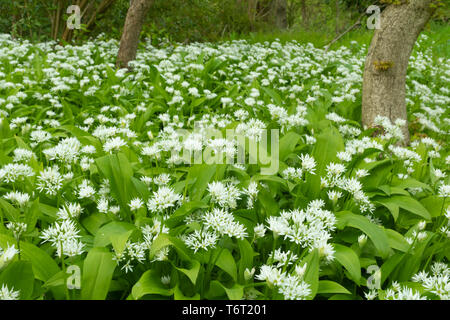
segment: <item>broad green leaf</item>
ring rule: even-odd
[[[3,214],[9,221],[16,222],[20,221],[20,212],[8,202],[2,199],[0,199],[0,210],[1,208]]]
[[[347,226],[359,229],[367,235],[371,240],[374,244],[377,249],[380,253],[382,257],[386,257],[389,252],[389,243],[388,238],[383,228],[370,222],[366,217],[359,215],[354,214],[348,211],[343,211],[335,214],[338,220],[338,227],[341,228]]]
[[[32,265],[34,276],[38,279],[45,282],[49,279],[54,275],[60,271],[60,269],[54,260],[43,250],[28,242],[21,241],[20,244],[21,257],[23,260],[30,261]],[[15,239],[2,234],[0,234],[0,246],[5,249],[9,245],[16,244]]]
[[[116,263],[113,259],[113,254],[105,248],[94,248],[89,251],[85,260],[84,261],[81,286],[81,299],[86,300],[104,300],[107,296],[114,271],[116,267]]]
[[[380,204],[384,206],[389,210],[392,215],[394,219],[394,221],[397,221],[399,214],[400,208],[396,203],[392,202],[384,202],[376,201],[374,202]]]
[[[352,279],[356,284],[360,284],[361,272],[361,268],[359,260],[357,255],[352,249],[342,245],[338,244],[333,244],[335,251],[335,258],[349,273]]]
[[[54,275],[49,279],[45,282],[43,286],[47,288],[54,287],[62,286],[66,284],[66,279],[67,279],[69,275],[65,272],[64,271],[60,271]]]
[[[0,277],[0,289],[3,285],[7,285],[8,288],[19,292],[19,299],[24,300],[30,299],[33,292],[34,280],[34,276],[31,263],[28,261],[17,261],[10,264],[1,272]]]
[[[279,144],[279,156],[281,161],[284,161],[287,156],[294,151],[295,148],[297,144],[301,139],[300,135],[296,133],[291,131],[286,134],[280,139]]]
[[[399,195],[395,195],[388,198],[376,198],[376,202],[377,202],[389,208],[388,206],[395,205],[403,209],[421,217],[426,220],[430,220],[431,216],[427,209],[418,201],[411,197]]]
[[[123,233],[110,235],[110,240],[115,252],[119,255],[124,251],[127,242],[129,238],[134,231],[135,230],[130,230],[128,231]]]
[[[251,269],[253,266],[253,262],[254,252],[252,247],[248,241],[244,239],[245,240],[238,240],[239,254],[240,252],[240,259],[238,263],[239,275],[239,281],[242,282],[244,281],[244,272],[246,268]]]
[[[228,249],[224,248],[220,251],[220,256],[217,258],[216,265],[231,276],[235,282],[236,280],[237,282],[237,268],[236,263],[231,253]]]
[[[320,134],[316,138],[316,143],[313,150],[312,155],[317,163],[316,170],[316,174],[311,176],[307,181],[310,192],[313,198],[318,197],[320,190],[320,177],[324,175],[326,170],[326,167],[329,163],[337,160],[337,152],[344,150],[344,143],[342,138],[338,131],[334,127],[326,129]]]
[[[436,195],[433,195],[420,200],[420,202],[428,211],[433,218],[435,218],[441,215],[441,212],[445,212],[445,208],[449,207],[450,202],[450,198],[443,198]]]
[[[133,175],[133,170],[127,157],[122,152],[117,154],[113,154],[102,157],[95,160],[98,170],[108,179],[110,183],[112,196],[117,199],[120,205],[123,210],[128,210],[128,205],[131,199],[137,196],[138,194],[134,185],[131,179]]]
[[[165,296],[172,296],[174,290],[165,286],[161,281],[161,277],[156,273],[156,271],[151,269],[145,272],[132,288],[132,297],[137,300],[145,295],[149,294],[153,294]]]
[[[325,280],[320,280],[319,283],[317,294],[326,294],[333,293],[338,294],[336,293],[347,294],[351,294],[348,290],[341,285],[333,281]]]
[[[189,250],[181,240],[163,233],[156,238],[152,244],[150,251],[150,259],[153,259],[156,253],[160,250],[168,246],[173,246],[179,255],[180,259],[187,261],[191,261],[191,254]]]
[[[273,216],[278,214],[279,212],[279,207],[278,202],[274,200],[272,196],[268,191],[263,188],[261,188],[258,194],[258,198],[261,204],[267,215],[268,216]]]
[[[260,88],[278,105],[283,105],[283,101],[278,93],[272,89],[265,87]]]
[[[178,284],[177,285],[174,289],[174,300],[200,300],[200,294],[198,293],[191,297],[185,296],[183,292],[181,290]]]
[[[201,165],[194,165],[190,170],[189,176],[196,179],[194,184],[190,189],[190,193],[191,199],[195,201],[199,201],[202,199],[203,195],[207,188],[208,183],[210,183],[216,173],[217,167],[216,165],[208,165],[205,164]]]
[[[99,229],[95,235],[94,242],[94,247],[105,247],[111,243],[111,237],[119,236],[132,230],[136,230],[136,227],[130,223],[113,221],[105,225]]]
[[[176,226],[183,221],[186,216],[191,213],[198,209],[205,209],[209,207],[208,205],[203,202],[199,201],[191,201],[186,203],[185,203],[178,208],[170,217],[166,222],[167,226],[172,228]]]
[[[390,229],[385,229],[385,231],[387,235],[389,243],[389,245],[391,248],[399,250],[403,252],[407,252],[410,246],[403,236],[399,233],[394,230]]]
[[[432,190],[430,186],[413,178],[409,177],[406,179],[397,179],[397,182],[393,182],[396,187],[404,189],[409,188],[421,188],[423,189],[431,192]]]
[[[394,270],[399,264],[402,260],[405,254],[401,253],[396,253],[390,257],[385,261],[381,267],[380,272],[381,270],[381,278],[380,285],[384,285],[383,284],[389,277]]]
[[[195,285],[199,274],[200,268],[201,267],[200,262],[196,260],[192,260],[191,262],[190,260],[191,266],[190,268],[181,268],[177,267],[172,263],[173,266],[179,271],[183,273],[191,280],[192,284],[194,284]]]
[[[301,264],[303,267],[305,263],[307,264],[306,271],[304,277],[304,281],[309,284],[311,291],[311,295],[310,293],[309,300],[313,300],[317,293],[319,285],[319,254],[317,249],[315,249],[307,255],[303,260]]]
[[[106,214],[97,212],[92,214],[82,220],[82,224],[91,234],[95,236],[100,227],[106,223],[111,221],[111,220]]]
[[[243,289],[244,287],[238,284],[234,284],[230,289],[218,281],[217,280],[213,280],[210,284],[210,288],[208,293],[207,294],[208,298],[211,299],[216,299],[222,295],[222,293],[225,293],[229,300],[241,300],[245,291]]]

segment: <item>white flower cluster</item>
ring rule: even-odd
[[[4,251],[0,246],[0,270],[1,270],[7,266],[12,260],[15,256],[15,255],[19,253],[20,252],[16,249],[14,243],[12,246],[8,246]]]
[[[247,235],[246,228],[239,223],[235,221],[234,215],[221,208],[215,208],[210,211],[206,212],[203,216],[204,225],[220,235],[225,236],[234,237],[238,239],[244,239]]]
[[[280,216],[272,216],[267,219],[268,229],[273,232],[275,237],[280,235],[292,242],[304,248],[308,248],[311,252],[314,248],[318,248],[321,255],[328,261],[334,260],[334,250],[331,244],[328,242],[331,238],[331,232],[335,229],[336,219],[333,213],[323,208],[325,204],[323,200],[314,200],[310,202],[305,210],[294,210],[281,212]]]
[[[5,284],[4,283],[0,289],[0,300],[18,300],[20,296],[20,291],[16,291],[13,287],[11,288],[7,288],[9,287]]]
[[[174,208],[182,199],[181,195],[174,192],[172,188],[164,186],[158,188],[158,190],[154,192],[151,198],[150,197],[147,203],[147,206],[150,212],[155,213],[163,213],[166,209],[170,208]]]
[[[65,255],[69,257],[80,255],[84,252],[84,244],[78,239],[80,238],[79,231],[72,220],[67,219],[60,222],[54,222],[51,226],[46,229],[42,231],[40,238],[44,240],[44,242],[50,242],[52,246],[56,248],[56,253],[59,258]]]
[[[236,187],[230,183],[226,185],[222,182],[218,181],[214,181],[208,184],[208,190],[211,195],[213,203],[217,203],[220,207],[225,208],[229,208],[233,209],[237,207],[237,202],[240,198],[242,192]]]
[[[450,300],[450,268],[447,264],[440,262],[435,262],[431,268],[431,275],[424,271],[420,272],[413,276],[412,280],[415,282],[421,283],[425,290],[434,294],[438,296],[442,300]]]
[[[266,281],[269,286],[274,286],[278,288],[278,292],[282,294],[286,300],[305,300],[311,293],[310,285],[303,280],[303,276],[297,273],[289,274],[275,267],[267,265],[263,265],[260,269],[260,273],[254,277],[258,280]]]
[[[368,175],[367,171],[362,169],[355,172],[356,177],[348,178],[344,176],[346,169],[344,165],[331,162],[326,166],[326,176],[321,178],[321,186],[324,188],[334,188],[336,187],[351,194],[358,205],[361,212],[368,212],[372,213],[375,209],[375,205],[370,201],[368,196],[362,191],[363,184],[357,179]],[[328,192],[329,199],[336,203],[338,199],[342,197],[342,193],[336,190],[332,190]]]

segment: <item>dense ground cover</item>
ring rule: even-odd
[[[114,69],[117,41],[98,39],[80,46],[58,46],[53,43],[33,44],[10,40],[9,35],[0,35],[0,298],[41,299],[161,299],[439,299],[448,299],[450,270],[448,265],[450,226],[448,166],[450,162],[448,143],[450,65],[447,57],[433,57],[431,40],[423,35],[409,65],[407,98],[412,141],[409,147],[400,146],[402,121],[379,120],[379,127],[365,130],[360,124],[362,70],[367,49],[356,42],[327,53],[309,44],[270,42],[252,44],[242,41],[155,48],[148,44],[139,53],[132,73]],[[254,163],[247,157],[244,164],[217,163],[218,159],[238,157],[239,151],[257,141],[261,152],[267,131],[272,164],[278,169],[265,175],[260,169],[269,165],[260,159]],[[181,163],[181,151],[205,151],[203,164]],[[208,129],[233,129],[247,141],[226,139]]]

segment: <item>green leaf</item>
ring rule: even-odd
[[[127,242],[129,238],[134,231],[135,230],[129,230],[129,231],[119,234],[114,234],[110,236],[111,243],[113,247],[115,252],[120,255],[124,250]]]
[[[361,276],[361,269],[359,260],[357,255],[352,249],[342,245],[338,244],[333,244],[335,251],[335,258],[349,273],[352,279],[355,283],[359,285]]]
[[[279,144],[279,158],[282,162],[283,161],[285,160],[287,156],[293,152],[297,144],[301,139],[300,135],[296,133],[291,131],[286,134],[280,139]]]
[[[450,203],[450,198],[444,198],[434,195],[420,200],[420,202],[428,211],[433,218],[439,217],[441,213],[441,211],[447,207]],[[445,199],[445,204],[444,202]]]
[[[192,201],[185,203],[176,210],[170,217],[166,222],[166,225],[171,228],[175,227],[176,226],[181,222],[182,222],[187,215],[198,209],[204,209],[209,207],[208,205],[203,202],[199,201]]]
[[[231,276],[235,282],[236,280],[237,282],[237,268],[236,263],[231,253],[228,249],[224,248],[220,251],[220,256],[217,258],[216,265]]]
[[[331,127],[326,129],[320,134],[316,138],[316,143],[313,149],[312,154],[317,164],[316,169],[316,174],[309,177],[307,183],[312,197],[315,198],[319,196],[321,183],[319,178],[324,175],[326,170],[326,167],[329,163],[337,160],[337,152],[344,150],[344,143],[341,134],[333,127]]]
[[[98,170],[109,180],[111,187],[111,192],[113,196],[119,203],[123,210],[128,210],[128,205],[131,199],[137,196],[138,194],[131,178],[133,177],[133,171],[130,163],[127,157],[122,153],[118,153],[102,157],[95,160]]]
[[[319,254],[317,249],[315,249],[307,255],[302,262],[301,264],[303,267],[305,263],[307,264],[306,271],[304,277],[304,281],[310,285],[311,293],[308,300],[313,300],[317,293],[319,285]]]
[[[319,283],[317,294],[327,294],[332,293],[351,294],[348,290],[339,284],[335,282],[327,280],[320,280]]]
[[[229,288],[225,286],[217,280],[213,280],[210,284],[210,288],[207,294],[208,299],[216,299],[222,295],[222,292],[225,293],[229,300],[241,300],[243,296],[244,293],[243,286],[238,284],[234,284],[231,288]]]
[[[421,188],[423,189],[431,192],[432,191],[431,187],[427,184],[421,182],[417,180],[410,177],[406,178],[408,179],[398,179],[398,181],[397,183],[393,182],[396,187],[404,189],[409,188]]]
[[[106,215],[102,213],[97,212],[92,214],[82,220],[82,224],[91,234],[95,236],[100,227],[106,223],[111,221],[111,219]]]
[[[341,229],[346,226],[356,228],[360,230],[366,234],[372,241],[382,257],[386,257],[389,253],[389,243],[388,238],[383,228],[369,221],[366,217],[359,215],[354,214],[348,211],[337,212],[336,215],[338,222],[338,227]]]
[[[248,241],[244,239],[245,240],[238,240],[239,254],[240,252],[240,259],[238,263],[239,277],[239,281],[242,282],[244,281],[244,273],[246,268],[251,269],[253,266],[253,258],[255,253],[254,252],[252,247]]]
[[[60,271],[60,269],[54,260],[43,250],[30,243],[21,241],[20,244],[21,257],[23,260],[30,261],[32,265],[34,276],[38,279],[45,282],[52,277],[52,276]],[[14,238],[6,236],[7,235],[0,234],[0,246],[3,248],[16,243]]]
[[[374,202],[380,204],[384,206],[389,210],[392,215],[394,219],[394,221],[397,221],[399,214],[400,207],[395,203],[389,202],[384,202],[376,201]]]
[[[385,229],[385,231],[388,237],[389,245],[392,248],[399,250],[403,252],[407,252],[410,246],[403,236],[399,233],[391,229]]]
[[[179,271],[183,273],[191,280],[192,284],[194,284],[195,285],[199,274],[201,265],[199,261],[195,260],[191,260],[190,263],[191,263],[191,267],[189,268],[181,268],[177,267],[172,263],[173,266]]]
[[[62,286],[66,283],[66,279],[67,279],[69,275],[63,271],[60,271],[54,275],[48,280],[45,282],[43,286],[47,288],[54,287]]]
[[[278,105],[283,105],[283,101],[278,93],[272,89],[265,87],[260,88]]]
[[[208,165],[205,164],[201,165],[194,165],[190,170],[189,176],[197,178],[195,182],[190,189],[190,193],[191,199],[195,201],[199,201],[202,199],[203,195],[207,188],[208,183],[209,183],[215,174],[217,169],[217,165]]]
[[[267,215],[268,216],[273,216],[278,214],[279,212],[279,206],[272,196],[266,189],[262,188],[261,188],[258,194],[258,200],[259,200]]]
[[[94,247],[105,247],[111,243],[111,239],[116,236],[119,236],[128,232],[132,230],[136,230],[136,227],[130,223],[113,221],[105,225],[98,230],[95,236],[94,241]]]
[[[418,201],[411,197],[399,195],[395,195],[388,198],[376,198],[376,202],[377,202],[385,206],[389,209],[389,206],[395,205],[403,209],[421,217],[428,221],[431,220],[431,216],[427,209]]]
[[[181,290],[178,283],[174,289],[174,300],[200,300],[200,294],[198,293],[191,297],[185,296],[183,292]]]
[[[381,274],[380,287],[386,281],[394,270],[399,264],[402,260],[405,254],[401,253],[396,253],[387,259],[380,268]]]
[[[180,239],[170,236],[166,234],[162,233],[154,240],[150,249],[150,259],[153,259],[156,253],[165,247],[169,246],[173,246],[176,250],[180,258],[181,259],[187,261],[192,261],[190,251]]]
[[[6,201],[2,199],[0,199],[0,208],[2,211],[5,217],[10,221],[14,222],[18,222],[20,219],[20,212],[9,203]]]
[[[151,269],[145,272],[138,281],[132,288],[132,295],[135,300],[139,299],[145,295],[150,294],[155,294],[165,296],[169,296],[173,295],[174,290],[167,287],[163,285],[161,281],[161,277],[156,273],[156,271]]]
[[[88,253],[83,266],[83,274],[81,286],[81,299],[86,300],[104,300],[107,296],[114,271],[116,267],[116,263],[113,259],[113,254],[105,248],[93,248]]]
[[[12,289],[19,292],[19,298],[22,300],[26,300],[30,299],[33,292],[34,280],[34,276],[31,263],[28,261],[17,261],[10,264],[6,269],[2,271],[0,278],[0,289],[2,285],[7,285],[9,289]]]

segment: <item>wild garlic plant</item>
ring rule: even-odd
[[[133,72],[114,68],[119,42],[101,36],[82,45],[61,46],[54,42],[31,43],[0,34],[0,299],[137,299],[153,297],[172,299],[444,299],[449,299],[450,190],[449,171],[450,157],[448,148],[450,91],[450,66],[448,58],[432,56],[432,39],[422,36],[413,55],[407,77],[408,121],[377,117],[375,129],[360,126],[362,75],[367,48],[356,43],[327,52],[310,44],[271,42],[253,44],[243,41],[166,46],[159,49],[146,42],[132,63]],[[408,124],[412,142],[407,146],[403,144],[403,127]],[[262,171],[272,164],[275,170],[268,175]]]

